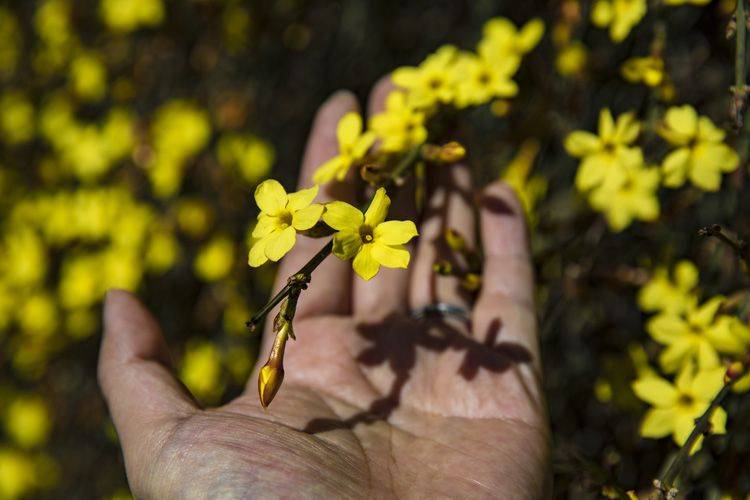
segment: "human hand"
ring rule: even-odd
[[[268,410],[259,406],[255,376],[242,396],[219,408],[202,409],[173,375],[168,349],[155,321],[133,295],[120,291],[109,291],[105,304],[105,330],[99,360],[99,381],[121,440],[130,487],[138,498],[277,497],[312,498],[359,497],[538,498],[549,492],[549,435],[540,380],[541,371],[533,306],[533,279],[522,209],[508,187],[494,183],[480,197],[480,225],[484,257],[484,285],[474,305],[459,290],[455,278],[434,276],[432,266],[438,256],[441,233],[447,227],[458,229],[469,241],[475,240],[472,187],[466,167],[444,167],[432,193],[409,270],[384,269],[368,283],[352,274],[350,263],[328,258],[315,272],[309,288],[300,297],[295,320],[297,339],[286,346],[284,384]],[[341,115],[358,108],[352,95],[341,91],[323,104],[314,124],[301,173],[300,186],[309,186],[315,168],[336,152],[335,127]],[[414,320],[408,312],[437,301],[471,309],[471,326],[455,318]],[[281,264],[277,288],[324,244],[321,240],[302,238]],[[321,196],[355,202],[354,183],[346,182],[321,191]],[[410,217],[405,189],[394,200],[391,218]],[[390,84],[380,83],[369,100],[371,112],[380,108]],[[265,360],[273,336],[266,332],[256,373]]]

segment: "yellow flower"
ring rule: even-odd
[[[28,495],[37,486],[37,471],[31,455],[4,447],[0,449],[0,498],[5,499],[17,499]]]
[[[42,399],[36,396],[21,396],[13,400],[7,408],[4,422],[6,431],[16,444],[23,448],[32,448],[45,443],[51,430],[52,423],[47,406]]]
[[[425,114],[409,105],[406,94],[401,91],[392,91],[387,97],[384,111],[373,116],[369,122],[369,127],[381,141],[380,148],[385,152],[399,152],[424,142],[427,137],[427,131],[424,125]]]
[[[626,80],[632,83],[637,83],[641,82],[650,87],[655,87],[660,85],[664,79],[664,63],[662,59],[650,56],[648,57],[638,57],[629,59],[621,66],[621,73]]]
[[[510,163],[506,166],[500,178],[514,189],[520,200],[527,218],[532,226],[536,223],[536,215],[534,211],[538,203],[546,194],[548,186],[548,180],[542,175],[529,176],[539,150],[539,141],[532,139],[528,139],[522,143],[520,150]]]
[[[205,281],[217,281],[227,276],[231,269],[234,258],[234,246],[232,240],[225,236],[217,236],[202,247],[196,256],[193,265],[196,276]]]
[[[484,24],[483,31],[483,37],[477,48],[478,53],[485,59],[491,61],[497,61],[501,59],[513,57],[519,58],[531,50],[539,43],[544,32],[544,24],[541,19],[535,18],[526,23],[519,31],[508,18],[492,18]]]
[[[318,192],[318,186],[287,194],[283,187],[278,181],[271,179],[263,182],[255,189],[255,200],[261,211],[257,218],[257,223],[251,236],[258,239],[250,249],[248,260],[250,266],[257,267],[268,261],[278,261],[295,245],[297,232],[312,228],[319,220],[323,211],[323,205],[312,203]]]
[[[696,358],[700,369],[719,366],[719,357],[717,351],[729,354],[742,354],[747,347],[742,339],[734,334],[733,321],[730,316],[718,315],[718,310],[725,298],[717,296],[700,305],[693,299],[683,314],[664,312],[650,319],[646,328],[652,338],[667,347],[660,353],[659,362],[666,373],[674,373],[686,362]]]
[[[626,38],[634,26],[636,26],[646,14],[647,8],[646,0],[597,0],[592,9],[591,14],[591,19],[594,24],[601,28],[609,27],[609,34],[611,39],[616,42],[620,42]]]
[[[410,258],[409,252],[403,245],[419,234],[413,221],[385,221],[390,202],[384,188],[379,188],[365,214],[346,202],[336,201],[326,204],[323,221],[336,231],[333,241],[333,254],[342,259],[353,259],[353,269],[363,279],[368,280],[376,275],[381,265],[392,268],[407,268]]]
[[[510,55],[492,61],[484,57],[478,57],[471,54],[464,54],[456,61],[454,74],[455,82],[455,103],[457,107],[464,107],[472,105],[481,105],[496,97],[511,97],[516,95],[518,91],[518,86],[511,78],[516,71],[520,60],[517,56]]]
[[[584,44],[578,41],[574,41],[566,44],[560,48],[555,61],[555,67],[559,74],[565,77],[577,76],[582,74],[588,60],[588,49]]]
[[[213,403],[217,401],[223,392],[225,384],[225,379],[222,371],[221,356],[215,345],[209,342],[189,342],[181,364],[180,378],[197,398],[207,403]]]
[[[256,183],[268,175],[275,160],[275,152],[272,146],[267,142],[251,135],[243,135],[231,133],[221,137],[217,147],[217,154],[219,162],[226,167],[234,167],[245,181],[252,184]]]
[[[410,104],[418,108],[426,109],[438,104],[447,104],[453,101],[455,94],[453,73],[457,54],[456,46],[445,45],[429,56],[417,67],[402,67],[395,70],[392,75],[392,80],[397,86],[407,90]]]
[[[372,131],[362,132],[363,125],[361,116],[355,112],[350,112],[343,116],[337,124],[337,135],[339,154],[326,162],[317,169],[313,179],[316,184],[324,184],[334,179],[342,181],[353,163],[365,156],[375,140],[375,135]]]
[[[20,92],[11,91],[3,94],[0,98],[0,130],[3,142],[10,145],[14,145],[26,142],[32,139],[35,130],[34,113],[34,107],[25,95]]]
[[[593,191],[589,198],[592,207],[604,214],[610,227],[613,231],[618,232],[629,226],[634,219],[646,221],[653,221],[658,218],[660,211],[659,202],[656,192],[659,186],[660,174],[657,167],[647,168],[642,167],[640,158],[635,165],[624,165],[625,179],[621,184],[612,186],[604,184]]]
[[[680,107],[672,107],[667,110],[663,123],[658,132],[666,141],[677,148],[668,154],[663,161],[664,185],[675,188],[683,185],[687,178],[694,185],[706,191],[716,191],[720,188],[722,173],[734,171],[739,166],[739,156],[723,142],[726,134],[714,125],[708,117],[698,116],[696,110],[688,104]]]
[[[640,432],[643,437],[660,438],[671,435],[678,446],[683,446],[694,427],[696,418],[703,414],[713,398],[723,386],[724,367],[718,367],[702,370],[696,373],[692,364],[688,362],[677,376],[674,384],[658,376],[650,375],[637,379],[632,386],[634,392],[640,398],[654,407],[647,411],[641,424]],[[726,412],[719,406],[714,411],[710,419],[712,434],[722,434],[726,432]],[[700,449],[703,440],[700,436],[691,450],[691,454]]]
[[[164,8],[161,0],[101,0],[100,5],[100,13],[102,18],[105,22],[113,31],[120,32],[127,32],[135,30],[140,26],[154,26],[160,23],[164,16]]]
[[[585,131],[574,131],[565,138],[564,145],[569,154],[582,159],[575,180],[577,188],[581,191],[586,191],[601,185],[609,187],[617,187],[623,184],[627,178],[626,166],[642,164],[642,153],[640,148],[628,146],[637,139],[640,130],[640,126],[633,111],[620,115],[615,122],[609,109],[601,109],[599,117],[598,135]]]
[[[71,61],[70,70],[70,78],[71,84],[76,95],[82,99],[88,101],[97,101],[103,98],[106,92],[107,84],[107,75],[105,66],[98,56],[92,53],[82,53]]]
[[[674,314],[680,314],[686,311],[696,300],[694,290],[698,283],[699,276],[697,267],[688,260],[682,260],[675,265],[671,280],[667,268],[661,267],[656,269],[653,276],[640,290],[638,296],[638,304],[643,311],[652,312],[659,311]]]

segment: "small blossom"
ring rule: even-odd
[[[455,46],[445,45],[429,56],[417,67],[404,67],[396,69],[392,75],[393,82],[398,86],[408,91],[409,101],[412,106],[422,109],[427,109],[439,104],[447,104],[452,102],[455,96],[454,80],[453,73],[458,52]]]
[[[613,186],[603,185],[592,192],[589,198],[592,207],[597,210],[603,212],[610,227],[613,231],[618,232],[629,226],[634,219],[646,221],[653,221],[657,219],[660,212],[659,201],[656,193],[660,182],[660,174],[657,167],[648,168],[642,167],[639,160],[635,165],[626,165],[624,169],[625,175],[624,181]]]
[[[583,72],[587,63],[589,55],[587,47],[582,43],[578,41],[574,41],[563,45],[559,50],[555,62],[555,67],[558,73],[565,77],[569,77],[580,76]]]
[[[681,260],[674,268],[671,279],[666,268],[662,267],[656,269],[653,276],[640,290],[638,296],[638,302],[641,309],[648,312],[654,312],[658,311],[673,314],[680,314],[686,311],[696,300],[695,291],[699,277],[697,267],[688,260]]]
[[[455,103],[458,108],[473,105],[481,105],[497,97],[511,97],[516,95],[518,91],[518,86],[511,78],[516,71],[520,62],[520,58],[512,55],[505,57],[498,58],[494,61],[486,57],[478,57],[471,54],[465,54],[457,61],[454,75],[456,92]]]
[[[662,59],[650,56],[648,57],[638,57],[629,59],[621,66],[621,73],[626,80],[632,83],[639,83],[641,82],[650,87],[657,87],[664,81],[664,63]]]
[[[739,164],[738,154],[723,143],[726,134],[714,125],[708,117],[698,116],[696,110],[688,104],[680,107],[672,107],[667,110],[663,123],[658,132],[668,143],[678,147],[665,157],[662,164],[665,185],[674,188],[682,186],[688,178],[692,184],[706,191],[717,191],[720,187],[723,173],[735,171]]]
[[[268,261],[278,261],[295,245],[297,232],[312,228],[318,221],[323,211],[323,205],[312,203],[318,192],[318,186],[288,194],[278,181],[270,179],[263,182],[255,189],[255,200],[262,213],[257,216],[258,221],[252,234],[253,238],[258,238],[250,250],[248,260],[250,266],[257,267]]]
[[[324,222],[337,231],[334,235],[333,254],[342,259],[353,259],[353,269],[363,279],[368,280],[376,275],[381,265],[392,268],[407,268],[410,258],[409,251],[402,246],[418,234],[415,224],[411,221],[385,221],[390,202],[384,188],[379,188],[366,212],[362,212],[348,203],[337,201],[326,204],[326,209],[323,215]]]
[[[591,18],[593,24],[601,28],[609,28],[609,34],[611,39],[616,42],[620,42],[624,40],[630,32],[642,19],[646,13],[647,9],[646,0],[597,0],[592,7]]]
[[[585,131],[574,131],[566,137],[564,145],[568,153],[575,157],[582,158],[575,180],[577,188],[581,191],[586,191],[602,185],[609,187],[617,187],[623,184],[627,178],[626,165],[639,165],[643,163],[641,148],[630,146],[638,137],[641,128],[632,111],[621,115],[615,121],[609,109],[601,109],[599,118],[598,135]]]
[[[371,118],[369,124],[370,128],[377,136],[381,140],[380,147],[384,152],[401,152],[413,146],[423,143],[427,137],[427,131],[425,125],[425,114],[409,105],[406,93],[399,91],[393,91],[388,95],[385,105],[385,111],[377,114]]]
[[[374,133],[369,131],[362,133],[363,126],[362,119],[358,113],[350,112],[343,116],[337,124],[337,134],[339,154],[326,162],[318,168],[314,175],[313,179],[316,184],[324,184],[334,179],[342,181],[353,163],[363,157],[374,143],[376,137]]]
[[[725,299],[718,295],[699,306],[695,300],[690,304],[684,314],[677,314],[665,312],[654,317],[647,323],[647,330],[653,339],[666,346],[659,356],[660,363],[665,372],[674,373],[686,362],[696,359],[700,369],[711,368],[719,365],[718,352],[737,355],[745,352],[746,344],[734,332],[732,317],[718,314],[719,308]]]
[[[693,365],[688,362],[677,376],[674,384],[655,375],[650,375],[637,379],[632,386],[634,392],[640,398],[654,407],[647,411],[641,424],[640,432],[643,437],[659,438],[671,435],[678,446],[683,446],[695,426],[695,419],[703,414],[716,394],[722,389],[725,370],[723,367],[716,367],[695,372]],[[711,433],[724,435],[727,415],[723,408],[717,407],[710,418]],[[691,450],[691,454],[700,449],[703,437],[699,437]]]
[[[519,30],[508,18],[493,18],[486,22],[483,28],[483,37],[477,48],[477,52],[487,61],[498,61],[502,59],[513,57],[519,58],[533,49],[540,41],[544,33],[544,22],[538,18],[532,19]]]

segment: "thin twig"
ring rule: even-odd
[[[722,402],[731,391],[732,386],[739,376],[734,376],[728,379],[722,389],[713,399],[705,411],[695,422],[695,426],[686,441],[680,449],[676,457],[664,474],[654,481],[654,486],[656,490],[657,498],[674,498],[677,492],[674,484],[685,466],[690,456],[690,452],[699,437],[710,432],[710,418],[715,410]]]
[[[746,83],[746,61],[747,59],[746,50],[747,25],[745,0],[737,0],[734,17],[736,33],[735,68],[735,85],[730,88],[732,96],[730,104],[730,114],[736,130],[740,130],[743,125],[743,116],[748,93],[748,87]]]
[[[746,241],[731,236],[723,230],[721,226],[717,224],[713,224],[713,225],[702,228],[698,231],[698,235],[714,237],[720,240],[732,248],[738,256],[746,265],[746,271],[750,270],[750,249]]]

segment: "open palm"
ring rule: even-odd
[[[298,340],[287,345],[285,382],[269,409],[263,410],[258,401],[254,377],[243,395],[221,408],[202,409],[172,374],[168,348],[152,317],[130,293],[111,290],[105,302],[105,329],[99,365],[100,382],[122,444],[130,486],[138,498],[361,497],[538,498],[548,491],[548,432],[539,378],[540,370],[532,296],[532,276],[522,210],[507,186],[491,185],[480,198],[480,224],[484,257],[484,285],[475,303],[461,292],[453,278],[433,276],[432,265],[443,253],[439,236],[446,227],[456,228],[471,241],[475,238],[472,188],[466,167],[444,169],[432,192],[409,270],[384,269],[368,283],[352,275],[350,264],[331,257],[319,267],[308,290],[300,298],[295,327]],[[315,122],[302,169],[300,185],[309,185],[315,167],[336,153],[335,126],[340,116],[356,108],[356,100],[348,93],[337,93],[322,107]],[[455,317],[413,319],[408,312],[434,302],[445,302],[472,310],[471,321]],[[323,245],[323,241],[302,238],[281,265],[280,280],[293,273]],[[406,196],[395,198],[391,218],[415,218]],[[390,86],[384,81],[372,93],[370,111],[379,109]],[[355,200],[354,182],[334,185],[336,199]],[[265,335],[261,356],[267,353],[273,336]]]

